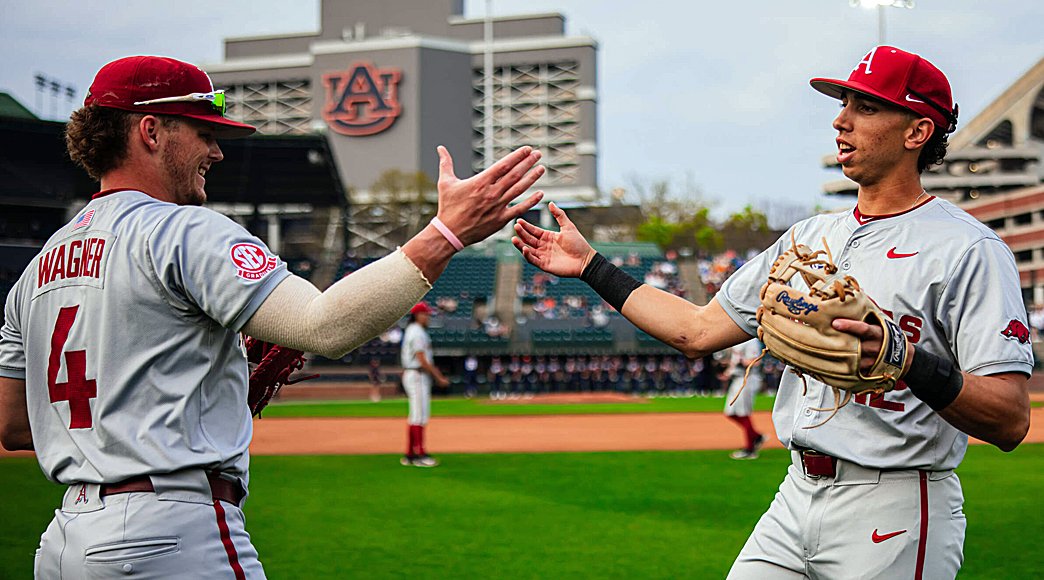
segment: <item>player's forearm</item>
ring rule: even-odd
[[[912,346],[905,362],[902,378],[912,394],[922,400],[947,421],[967,434],[993,444],[1005,451],[1011,451],[1026,437],[1029,425],[1028,377],[1022,373],[1012,372],[981,376],[962,372],[950,360]]]
[[[631,293],[620,312],[636,326],[666,344],[680,351],[689,358],[699,358],[750,339],[748,335],[727,315],[722,307],[715,300],[703,308],[672,294],[647,285],[643,285]]]
[[[0,440],[4,449],[8,451],[33,451],[34,449],[31,433],[27,428],[16,432],[5,432],[0,435]]]
[[[388,329],[407,313],[432,288],[427,280],[403,253],[396,252],[345,277],[321,293],[310,283],[296,276],[289,276],[274,290],[244,327],[243,332],[255,338],[337,359]]]
[[[952,425],[971,436],[995,445],[1004,451],[1010,451],[1016,448],[1026,436],[1030,422],[1030,405],[1025,375],[1009,373],[984,377],[963,373],[964,385],[957,397],[950,405],[938,411],[939,415]]]
[[[25,388],[25,382],[21,380],[5,378],[0,378],[0,443],[7,451],[33,450],[33,444],[26,401]]]

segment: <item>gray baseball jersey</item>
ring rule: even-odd
[[[422,325],[416,322],[412,322],[407,327],[404,333],[400,355],[403,368],[403,386],[408,398],[408,425],[427,425],[430,419],[432,376],[421,367],[416,357],[417,352],[423,352],[429,362],[433,362],[433,356],[430,336]]]
[[[752,339],[730,348],[731,358],[729,372],[730,378],[725,400],[725,407],[724,411],[726,415],[745,417],[752,414],[755,395],[762,389],[762,377],[760,369],[755,364],[747,374],[747,366],[761,355],[763,347],[757,339]]]
[[[429,362],[433,361],[432,347],[430,337],[421,324],[412,321],[407,327],[403,335],[402,346],[400,353],[400,362],[404,369],[420,369],[421,367],[416,357],[417,352],[423,352]]]
[[[795,225],[767,250],[740,268],[724,285],[716,298],[731,318],[745,331],[756,336],[756,309],[759,304],[759,291],[775,258],[791,246],[791,237],[815,250],[822,249],[824,237],[841,272],[853,276],[868,294],[900,327],[915,346],[954,361],[961,370],[978,376],[1006,372],[1032,373],[1033,360],[1017,268],[1011,251],[997,235],[970,215],[945,200],[934,198],[910,211],[889,217],[865,219],[855,211],[815,216]],[[802,380],[789,369],[783,375],[772,415],[780,442],[791,448],[810,448],[871,468],[939,471],[957,468],[966,450],[968,436],[954,428],[908,390],[901,381],[893,391],[880,396],[861,395],[821,427],[808,429],[828,416],[813,409],[834,406],[833,390],[809,379],[807,395],[802,396]]]
[[[76,218],[54,234],[23,274],[7,299],[0,351],[0,376],[25,380],[32,433],[40,465],[49,479],[58,482],[110,483],[141,475],[166,473],[189,467],[217,470],[246,479],[252,424],[246,403],[248,369],[239,331],[288,271],[263,243],[230,219],[205,208],[167,204],[135,190],[118,190],[99,193]]]

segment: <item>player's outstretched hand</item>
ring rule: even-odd
[[[505,156],[483,171],[467,179],[460,179],[455,175],[452,158],[445,146],[439,146],[438,217],[465,245],[473,244],[488,237],[535,206],[543,197],[543,191],[537,191],[522,202],[513,206],[508,204],[527,191],[545,171],[544,166],[535,166],[542,154],[528,146],[522,147]]]
[[[529,263],[549,273],[562,277],[578,277],[596,253],[563,210],[553,203],[549,203],[549,209],[559,225],[560,232],[551,232],[520,219],[513,225],[516,236],[512,238],[512,242]]]

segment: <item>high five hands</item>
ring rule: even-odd
[[[515,205],[509,205],[513,200],[524,193],[543,175],[545,170],[543,166],[534,167],[541,157],[539,152],[528,146],[517,149],[478,174],[463,180],[455,176],[452,157],[445,147],[439,145],[438,212],[438,217],[460,240],[465,246],[483,240],[501,229],[509,222],[518,218],[537,204],[543,197],[543,191],[536,191],[524,201]]]
[[[549,273],[562,277],[578,277],[596,253],[563,210],[553,203],[549,203],[549,209],[559,226],[559,233],[546,230],[520,219],[513,225],[516,236],[512,238],[512,242],[528,262]]]

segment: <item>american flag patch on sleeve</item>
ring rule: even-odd
[[[76,229],[87,226],[91,223],[95,210],[91,209],[77,217],[73,225],[73,229]]]

